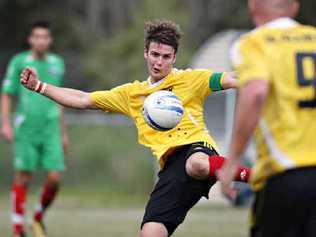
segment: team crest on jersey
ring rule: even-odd
[[[50,66],[48,70],[51,75],[54,76],[58,76],[62,74],[62,70],[59,68],[55,66]]]
[[[276,41],[276,39],[272,36],[267,36],[266,39],[266,41],[272,43]]]
[[[172,93],[173,87],[174,86],[169,86],[171,87],[164,88],[161,90],[171,91]]]

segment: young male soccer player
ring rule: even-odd
[[[160,162],[161,170],[158,175],[159,180],[154,189],[148,202],[142,224],[140,236],[145,237],[163,237],[170,236],[185,217],[189,209],[195,205],[202,196],[207,197],[211,187],[216,181],[215,172],[224,163],[224,158],[218,155],[215,143],[209,134],[204,123],[203,112],[203,103],[206,97],[213,91],[231,88],[236,86],[236,81],[227,73],[215,73],[209,70],[178,70],[172,67],[176,59],[180,35],[178,26],[169,21],[147,22],[145,29],[145,40],[144,55],[150,76],[146,81],[141,82],[137,81],[119,86],[111,90],[88,93],[72,89],[58,87],[39,81],[39,77],[33,69],[29,68],[25,69],[21,75],[21,82],[27,88],[42,94],[65,106],[81,109],[98,109],[109,112],[121,113],[130,117],[134,120],[138,130],[139,142],[145,146],[150,147]],[[169,131],[161,132],[153,129],[147,125],[142,115],[143,100],[150,94],[160,90],[171,90],[181,99],[185,110],[182,120],[177,127]],[[239,166],[239,172],[236,176],[235,180],[247,181],[249,176],[249,169]]]
[[[251,237],[299,237],[316,236],[316,174],[316,148],[315,144],[316,122],[316,28],[299,24],[291,18],[296,16],[300,3],[296,0],[249,0],[250,13],[257,28],[241,38],[235,52],[235,61],[238,77],[242,81],[237,104],[235,122],[228,160],[219,174],[222,184],[223,191],[228,195],[233,194],[230,185],[236,170],[238,160],[257,124],[256,136],[258,159],[253,171],[251,182],[256,195],[252,213],[253,217],[251,231]]]
[[[60,87],[62,84],[65,69],[63,60],[57,55],[49,53],[49,49],[53,41],[49,24],[48,22],[35,22],[31,27],[28,42],[31,50],[20,53],[13,57],[9,64],[3,83],[1,100],[2,114],[2,134],[9,143],[14,142],[14,146],[15,156],[14,165],[16,172],[12,189],[12,200],[13,206],[12,215],[14,236],[21,237],[26,235],[23,226],[23,219],[25,210],[27,189],[34,171],[40,168],[47,172],[47,178],[42,190],[39,202],[34,214],[33,223],[33,228],[38,237],[45,237],[42,219],[45,211],[53,201],[57,193],[61,179],[61,173],[64,169],[63,145],[66,150],[68,140],[63,119],[61,107],[52,101],[46,98],[28,91],[19,82],[19,77],[22,69],[28,66],[36,69],[39,76],[47,82]],[[18,102],[14,123],[14,133],[10,121],[12,96],[17,96]]]

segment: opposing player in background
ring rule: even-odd
[[[316,122],[316,33],[315,27],[300,24],[292,19],[298,13],[299,5],[298,0],[249,0],[249,9],[257,28],[241,38],[235,49],[235,64],[241,87],[238,96],[234,128],[229,153],[229,158],[219,173],[223,191],[228,195],[235,195],[230,186],[236,172],[240,156],[252,134],[255,130],[258,157],[252,175],[251,182],[256,195],[255,201],[252,209],[252,216],[251,237],[309,237],[316,236],[316,169],[316,148],[315,144]]]
[[[15,55],[9,63],[3,83],[1,100],[2,124],[2,134],[9,143],[13,142],[15,155],[14,164],[16,172],[12,189],[12,201],[13,205],[12,216],[14,236],[19,237],[25,236],[25,231],[23,225],[26,202],[27,189],[34,172],[38,169],[44,169],[47,173],[47,178],[43,186],[39,202],[34,214],[33,221],[33,227],[37,237],[44,237],[43,216],[45,211],[52,203],[58,191],[64,168],[64,152],[67,148],[68,143],[68,139],[64,122],[62,108],[54,102],[48,99],[33,93],[24,88],[19,82],[19,77],[22,69],[28,66],[34,68],[42,79],[57,86],[62,86],[65,68],[63,60],[58,56],[48,52],[53,40],[49,23],[43,21],[36,22],[31,27],[28,42],[30,46],[30,50]],[[18,102],[14,122],[14,129],[12,128],[10,120],[12,99],[16,95]]]
[[[227,73],[217,73],[210,70],[180,70],[173,68],[176,58],[180,37],[179,27],[171,21],[156,21],[146,23],[144,55],[150,76],[146,81],[141,82],[137,81],[119,86],[111,90],[88,93],[73,89],[61,88],[39,81],[39,76],[30,68],[25,69],[21,75],[21,82],[26,88],[40,93],[65,106],[81,109],[99,109],[104,111],[120,113],[131,117],[134,121],[138,130],[139,142],[151,149],[158,159],[162,169],[158,174],[159,180],[154,189],[148,202],[142,224],[140,236],[145,237],[163,237],[170,236],[184,219],[187,213],[199,200],[203,196],[208,197],[209,190],[216,181],[215,173],[224,162],[224,158],[218,155],[216,145],[206,128],[203,115],[203,104],[205,99],[211,92],[236,87],[236,80]],[[168,131],[161,132],[153,129],[145,122],[142,112],[144,100],[150,94],[160,90],[169,90],[176,94],[182,102],[184,107],[184,115],[178,126]],[[239,173],[235,176],[236,180],[247,182],[250,171],[244,167],[239,167]]]

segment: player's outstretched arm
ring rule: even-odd
[[[224,89],[237,88],[238,86],[238,79],[237,81],[236,76],[234,72],[228,72],[224,74],[224,78],[222,79],[221,84],[223,88]]]
[[[20,80],[22,85],[28,89],[35,92],[39,93],[53,100],[63,106],[68,107],[79,109],[97,109],[90,98],[89,93],[78,90],[66,88],[62,88],[51,85],[40,81],[36,72],[34,69],[27,67],[22,72],[20,76]]]
[[[11,106],[12,99],[10,95],[3,93],[1,95],[1,114],[2,120],[1,133],[6,141],[10,143],[13,141],[13,137],[14,135],[10,120]]]

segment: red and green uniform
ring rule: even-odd
[[[60,171],[64,170],[64,160],[61,139],[60,116],[60,108],[56,103],[38,94],[32,92],[23,87],[20,83],[20,73],[26,67],[31,67],[35,69],[41,79],[45,82],[58,86],[62,86],[65,69],[63,60],[58,56],[54,54],[49,54],[43,59],[35,59],[29,50],[18,54],[12,58],[7,69],[2,88],[2,93],[17,97],[18,101],[14,122],[14,131],[15,139],[14,143],[15,153],[15,161],[14,165],[17,170],[32,171],[39,168],[50,171]]]

